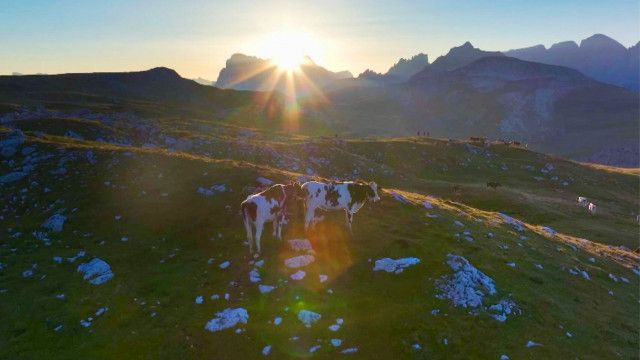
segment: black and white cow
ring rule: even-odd
[[[302,193],[305,203],[305,230],[315,223],[315,213],[316,209],[327,210],[344,210],[346,215],[346,223],[350,231],[351,229],[352,219],[354,214],[369,200],[376,202],[380,200],[378,193],[378,185],[374,182],[356,182],[326,183],[314,181],[310,181],[302,185]]]
[[[288,201],[297,201],[301,192],[301,185],[297,181],[286,185],[279,184],[274,185],[259,193],[250,195],[241,203],[241,210],[249,244],[250,251],[253,255],[253,244],[254,238],[256,243],[257,253],[261,253],[261,245],[260,241],[265,222],[273,222],[273,236],[282,239],[282,226],[286,220],[286,207]],[[255,238],[253,233],[253,227],[255,227]]]

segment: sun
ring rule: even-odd
[[[260,54],[265,57],[270,59],[279,67],[284,70],[293,71],[299,68],[299,66],[305,62],[305,56],[313,57],[319,55],[319,47],[316,41],[308,34],[290,29],[285,29],[267,35],[261,42],[261,47]]]

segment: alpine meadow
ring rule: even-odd
[[[0,359],[615,359],[640,359],[640,4],[636,1],[474,2],[406,1],[303,2],[135,1],[127,2],[9,1],[0,13],[0,330]]]

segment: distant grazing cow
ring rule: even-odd
[[[591,203],[589,203],[588,206],[588,210],[591,215],[595,215],[597,210],[597,206],[595,204]]]
[[[488,141],[489,140],[485,137],[476,137],[472,136],[468,139],[473,142],[483,142],[483,143]]]
[[[487,182],[486,185],[488,187],[490,187],[494,189],[494,190],[499,187],[502,186],[499,182]]]
[[[314,222],[316,209],[327,210],[344,210],[346,215],[346,223],[350,231],[351,229],[352,219],[354,214],[369,200],[376,202],[380,200],[378,193],[378,185],[374,182],[366,183],[362,182],[327,183],[311,181],[302,185],[302,194],[305,200],[305,229],[308,229]]]
[[[297,181],[286,185],[279,184],[274,185],[259,193],[248,196],[241,204],[241,210],[249,244],[250,253],[253,253],[253,226],[255,226],[255,240],[257,252],[261,253],[261,245],[260,241],[265,222],[273,222],[273,236],[281,239],[281,234],[282,226],[285,221],[287,201],[296,201],[301,191],[301,185]]]
[[[582,196],[579,196],[577,199],[578,204],[583,207],[587,207],[589,204],[589,202],[587,198]]]

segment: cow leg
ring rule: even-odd
[[[282,231],[283,225],[287,223],[287,221],[284,214],[280,217],[280,218],[277,229],[277,238],[280,240],[282,240]]]
[[[247,236],[247,240],[249,244],[249,248],[251,255],[253,252],[253,231],[252,226],[250,220],[246,215],[244,218],[244,223]]]
[[[306,211],[305,212],[305,230],[308,230],[314,219],[315,215],[315,208],[311,207],[307,207]]]
[[[345,209],[346,221],[347,228],[348,228],[350,233],[352,233],[352,219],[353,215],[350,211],[346,210]]]
[[[264,221],[256,221],[256,225],[255,223],[256,229],[255,239],[257,251],[258,254],[262,253],[261,252],[261,237],[264,226]]]
[[[273,237],[277,237],[278,235],[278,231],[280,224],[278,215],[273,221],[273,228],[272,233]]]

